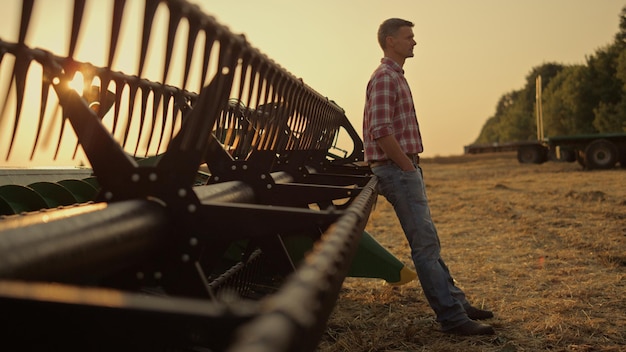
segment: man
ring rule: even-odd
[[[413,23],[402,19],[392,18],[382,23],[378,32],[378,41],[384,53],[380,66],[373,73],[367,86],[363,126],[365,157],[378,180],[379,191],[393,206],[411,248],[411,255],[424,293],[444,332],[459,335],[482,335],[495,333],[492,326],[474,321],[493,317],[492,312],[476,308],[470,305],[461,289],[456,287],[446,265],[440,255],[440,244],[438,235],[431,217],[418,156],[423,150],[422,142],[411,92],[404,75],[403,66],[406,58],[414,56],[413,50],[416,43],[412,29]]]

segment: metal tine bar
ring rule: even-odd
[[[242,55],[240,62],[239,69],[240,75],[237,95],[236,96],[237,102],[240,106],[242,103],[243,94],[248,73],[248,55]],[[237,151],[238,151],[242,143],[245,124],[245,112],[248,108],[245,108],[240,112],[241,116],[235,116],[237,122],[238,132],[238,138],[234,142],[232,146],[235,155],[238,155]],[[237,112],[236,110],[233,112]]]
[[[21,51],[18,57],[16,54],[16,60],[14,66],[13,79],[15,80],[16,100],[16,108],[15,117],[11,139],[7,155],[7,161],[10,156],[17,132],[22,110],[24,95],[25,85],[30,65],[34,57],[27,55],[27,51]]]
[[[254,126],[250,119],[250,115],[252,110],[250,107],[251,99],[255,85],[256,71],[252,64],[250,55],[247,55],[243,58],[242,63],[245,67],[246,73],[244,78],[241,83],[242,89],[245,84],[246,89],[240,91],[240,95],[239,99],[244,106],[242,113],[242,121],[241,132],[242,134],[239,143],[235,149],[235,154],[241,157],[247,156],[251,150],[250,145],[250,136],[253,132]]]
[[[241,142],[243,127],[242,118],[245,119],[245,109],[241,108],[243,92],[244,90],[248,67],[246,55],[241,57],[237,69],[238,75],[239,77],[238,90],[235,97],[237,106],[229,107],[229,111],[231,111],[232,121],[231,141],[229,143],[231,150],[237,150]],[[236,157],[238,154],[234,153]]]
[[[273,92],[272,115],[268,129],[269,129],[268,137],[266,141],[267,149],[276,150],[276,145],[275,145],[278,134],[279,135],[280,131],[282,116],[282,104],[286,103],[282,98],[282,93],[280,89],[280,85],[282,81],[279,72],[276,72],[276,81],[273,86]]]
[[[319,108],[317,104],[315,104],[315,100],[316,99],[312,98],[312,103],[310,107],[311,111],[310,116],[317,116],[307,127],[311,127],[310,135],[309,133],[310,139],[310,149],[316,149],[317,145],[321,122],[322,119],[320,113]]]
[[[318,149],[324,145],[320,143],[322,142],[320,136],[324,135],[322,133],[326,128],[326,124],[332,122],[328,120],[324,114],[323,104],[315,104],[315,116],[320,116],[316,121],[314,132],[315,132],[315,136],[313,149]]]
[[[255,143],[258,137],[259,130],[258,125],[258,112],[257,110],[260,94],[262,87],[262,82],[260,78],[262,69],[264,68],[262,62],[258,65],[254,65],[253,70],[251,75],[250,88],[246,113],[247,118],[249,122],[249,135],[247,137],[247,146],[248,150],[252,150]],[[252,98],[254,100],[254,107]]]
[[[288,136],[285,130],[288,126],[287,122],[292,110],[291,103],[288,96],[288,88],[289,81],[288,77],[281,73],[279,83],[279,91],[282,97],[281,105],[278,106],[278,116],[274,142],[272,148],[274,150],[284,151],[287,142]]]
[[[256,130],[252,139],[251,144],[251,149],[257,148],[258,145],[262,137],[260,132],[263,130],[262,121],[262,116],[263,112],[258,109],[262,102],[261,97],[266,89],[267,83],[265,77],[269,68],[266,62],[261,62],[256,79],[257,89],[256,103],[254,116],[254,125]]]
[[[152,118],[152,122],[151,127],[149,130],[148,142],[144,157],[147,157],[149,152],[153,137],[157,119],[158,107],[160,106],[162,97],[164,93],[163,87],[155,87],[152,90],[153,95]],[[163,137],[163,133],[159,137],[159,139]],[[162,122],[165,123],[165,121]]]
[[[35,153],[40,137],[43,125],[46,109],[50,86],[50,82],[46,79],[42,79],[41,89],[40,110],[35,139],[32,150],[31,151],[30,160],[33,160]]]
[[[115,86],[116,84],[115,99],[114,110],[113,125],[111,135],[115,135],[117,129],[120,113],[121,103],[123,91],[126,85],[125,81],[123,77],[114,78]]]
[[[91,89],[93,85],[93,78],[94,78],[93,74],[92,74],[88,72],[84,72],[80,71],[83,73],[83,82],[84,82],[83,86],[86,87],[87,91],[91,90]],[[75,159],[77,154],[79,145],[80,145],[80,141],[78,139],[77,141],[74,150],[72,158],[73,161]]]
[[[259,96],[257,100],[256,114],[255,114],[257,126],[257,137],[253,146],[253,148],[258,149],[262,142],[264,138],[266,120],[265,117],[266,109],[267,107],[263,105],[268,102],[268,83],[266,75],[269,68],[263,71],[263,75],[264,76],[260,77],[261,88],[259,91]]]
[[[62,107],[62,117],[60,121],[61,123],[61,127],[58,140],[57,142],[57,146],[55,151],[54,160],[56,160],[58,156],[59,150],[60,152],[61,143],[65,130],[65,123],[68,116],[65,113],[65,109],[66,108]],[[64,70],[65,68],[65,75],[68,77],[73,77],[78,69],[78,65],[65,65]]]
[[[295,150],[297,143],[297,136],[299,129],[298,125],[299,119],[299,111],[300,97],[297,93],[298,89],[298,86],[296,82],[292,82],[289,87],[289,91],[288,93],[291,104],[291,115],[286,123],[291,131],[291,133],[288,139],[288,144],[285,149],[288,150]]]
[[[165,61],[163,69],[162,83],[165,84],[167,79],[168,74],[172,55],[174,42],[180,22],[182,18],[182,7],[172,6],[170,7],[169,16],[170,14],[169,20],[167,40],[165,57]]]
[[[174,100],[172,116],[172,120],[170,136],[170,142],[174,139],[175,126],[177,125],[179,114],[181,119],[181,126],[184,119],[185,115],[189,110],[190,106],[189,105],[189,101],[184,95],[181,90],[180,92],[173,96]]]
[[[280,138],[278,147],[281,153],[285,151],[290,150],[289,146],[293,133],[292,127],[290,126],[290,122],[292,118],[295,113],[295,95],[293,95],[293,89],[294,81],[288,78],[289,77],[284,77],[284,82],[282,85],[282,89],[285,102],[285,110],[282,115]]]
[[[217,37],[217,33],[210,31],[205,30],[205,43],[203,57],[202,73],[201,77],[200,84],[198,91],[200,92],[207,82],[207,78],[209,61],[212,49]]]
[[[297,120],[300,99],[297,93],[298,89],[297,83],[292,82],[287,89],[288,89],[288,93],[290,105],[290,115],[285,122],[285,125],[290,129],[290,133],[285,144],[285,150],[294,150],[295,140],[298,127],[293,123]]]
[[[165,133],[166,129],[167,116],[169,108],[170,100],[174,98],[173,97],[172,93],[166,92],[164,92],[163,97],[164,97],[162,105],[162,120],[161,133],[157,147],[156,152],[157,150],[157,154],[161,148],[162,143],[163,141],[166,137]],[[172,120],[172,125],[174,129],[175,127]],[[171,119],[174,119],[173,115]],[[171,134],[170,137],[171,139]]]
[[[269,132],[267,136],[265,149],[275,150],[275,145],[276,137],[280,130],[281,115],[282,107],[280,104],[285,104],[286,102],[281,98],[283,98],[280,90],[281,76],[280,72],[276,71],[274,77],[274,83],[272,84],[273,90],[272,88],[273,93],[272,104],[271,103],[272,108],[271,112],[273,116],[270,120],[268,128]]]
[[[319,127],[320,132],[318,135],[321,137],[317,139],[317,144],[318,148],[322,148],[327,149],[328,145],[328,135],[331,134],[334,122],[326,107],[322,105],[317,109],[321,110],[320,114],[325,122],[321,120]]]
[[[146,58],[148,46],[150,39],[150,35],[152,26],[156,11],[161,0],[146,0],[144,10],[144,17],[141,47],[137,76],[141,77],[143,73],[144,65]]]
[[[112,23],[110,40],[108,57],[107,62],[107,67],[112,68],[115,57],[121,26],[124,10],[126,4],[126,0],[115,0],[114,2]]]
[[[145,118],[146,113],[148,97],[153,88],[149,86],[144,86],[140,85],[139,88],[141,91],[141,108],[139,129],[138,133],[137,140],[135,147],[134,155],[137,155],[139,146],[141,142],[141,138],[143,134]]]
[[[126,146],[132,122],[136,96],[136,94],[139,88],[139,79],[131,79],[133,80],[127,81],[127,85],[129,89],[129,100],[128,113],[127,122],[123,138],[122,146],[124,147]]]
[[[268,74],[270,74],[270,77],[265,76],[264,83],[264,97],[263,102],[265,103],[261,110],[261,119],[264,132],[259,141],[259,146],[258,144],[257,149],[261,150],[265,150],[265,146],[268,135],[268,119],[265,115],[271,116],[271,111],[269,111],[270,93],[273,88],[272,83],[272,79],[276,73],[274,69],[270,67]]]
[[[61,143],[64,133],[65,128],[65,124],[67,116],[65,112],[65,108],[59,104],[61,111],[62,116],[60,120],[61,124],[55,151],[53,159],[55,160],[58,158],[59,150],[60,152]]]
[[[299,115],[299,125],[300,137],[298,141],[298,145],[297,150],[301,150],[305,149],[305,145],[306,141],[305,137],[307,122],[308,124],[307,118],[304,113],[304,112],[306,105],[306,98],[301,98],[300,100]]]
[[[310,121],[311,113],[310,109],[311,107],[311,96],[306,96],[303,101],[302,112],[303,117],[306,119],[306,127],[303,131],[302,136],[302,140],[301,149],[305,150],[310,148],[310,139],[311,133],[310,128],[311,130],[313,122]]]
[[[240,46],[235,45],[235,38],[224,36],[220,39],[220,49],[217,69],[217,73],[208,87],[208,89],[203,89],[202,95],[199,99],[201,104],[205,104],[200,110],[203,114],[194,114],[192,119],[190,125],[181,131],[183,136],[181,145],[183,150],[193,150],[201,153],[205,151],[209,141],[209,137],[217,115],[224,108],[227,103],[234,72],[234,67],[237,62]]]
[[[28,31],[34,5],[34,0],[24,0],[22,4],[20,27],[18,41],[19,44],[24,44]],[[11,93],[11,88],[13,85],[13,80],[16,76],[18,70],[17,66],[19,61],[17,60],[13,63],[12,74],[12,79],[8,81],[7,94],[6,94],[0,115],[0,122],[4,118],[7,102]],[[6,157],[7,161],[10,156],[14,141],[18,121],[14,121],[14,130]],[[18,119],[19,119],[19,113],[15,112]],[[18,98],[18,103],[21,107],[21,102]],[[16,88],[18,83],[16,82]]]
[[[109,95],[108,89],[111,79],[111,74],[104,70],[98,70],[97,76],[100,78],[100,88],[98,100],[99,102],[103,102],[107,100]],[[98,109],[98,116],[101,120],[103,118],[107,111],[104,109]]]
[[[271,91],[272,96],[269,105],[270,106],[269,117],[267,124],[266,131],[263,149],[268,150],[272,149],[272,143],[275,137],[277,127],[279,118],[278,111],[279,108],[277,104],[282,103],[281,98],[279,94],[278,85],[279,78],[280,73],[276,70],[273,70],[272,80],[270,81]]]
[[[221,112],[216,121],[216,127],[221,130],[221,138],[222,142],[225,146],[229,146],[231,141],[232,131],[232,123],[229,122],[233,120],[234,111],[227,107]]]
[[[190,73],[192,57],[195,49],[195,45],[197,38],[199,32],[202,24],[200,19],[198,16],[194,16],[195,12],[191,12],[188,18],[189,26],[185,64],[182,86],[183,89],[187,89],[187,85],[188,79]]]
[[[316,116],[316,119],[313,120],[306,126],[310,128],[309,139],[309,149],[314,149],[316,148],[318,132],[321,119],[319,115],[319,109],[317,105],[314,97],[311,98],[311,103],[309,107],[310,112],[308,116]]]
[[[83,18],[85,5],[87,0],[74,0],[73,20],[70,40],[70,44],[68,53],[68,57],[73,58],[77,44],[78,38],[79,33]]]
[[[304,114],[306,103],[307,97],[301,94],[298,94],[297,117],[298,121],[297,122],[297,129],[299,132],[299,138],[297,142],[297,147],[295,148],[299,150],[304,149],[304,134],[306,130],[307,122],[307,118]],[[301,84],[296,88],[299,93],[303,88]]]
[[[287,117],[285,122],[286,126],[291,130],[285,141],[284,150],[293,150],[293,148],[295,141],[294,139],[296,138],[294,127],[292,123],[296,117],[297,110],[296,109],[298,99],[298,95],[296,93],[297,88],[295,81],[290,81],[286,87],[287,93],[287,98],[290,102],[290,113]]]
[[[23,0],[22,5],[21,19],[20,26],[18,41],[19,44],[25,44],[25,41],[29,27],[30,21],[32,17],[32,12],[34,5],[34,0]]]
[[[244,140],[238,153],[240,155],[247,155],[251,150],[251,144],[255,136],[256,122],[253,115],[253,109],[251,108],[252,100],[255,89],[259,89],[259,80],[258,65],[255,65],[258,56],[253,56],[248,64],[250,68],[249,80],[247,94],[247,98],[245,104],[246,108],[244,111],[244,117],[247,126],[244,132]]]
[[[311,137],[311,148],[316,150],[319,146],[319,137],[324,127],[324,117],[323,119],[321,104],[317,104],[319,99],[313,97],[312,111],[312,115],[317,117],[313,122],[312,126],[313,126]]]

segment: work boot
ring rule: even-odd
[[[468,317],[473,320],[480,320],[492,318],[494,316],[493,312],[487,310],[483,310],[472,306],[468,303],[463,306]]]
[[[446,333],[462,336],[483,335],[492,335],[496,333],[492,326],[485,324],[473,321],[474,320],[470,320],[465,323],[461,325],[451,329],[443,331]]]

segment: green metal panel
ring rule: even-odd
[[[68,189],[76,198],[79,203],[89,202],[94,200],[97,194],[97,190],[94,186],[87,182],[82,180],[70,179],[58,181],[58,183]]]
[[[416,278],[416,273],[407,267],[396,257],[392,254],[371,236],[368,232],[364,231],[361,238],[358,248],[347,276],[354,277],[379,278],[393,285],[401,285],[410,282]],[[314,244],[312,239],[308,237],[296,236],[292,237],[288,237],[284,239],[287,250],[295,263],[300,262],[305,256],[307,252],[311,250]]]
[[[90,184],[91,185],[97,190],[100,189],[100,185],[98,182],[96,177],[94,176],[91,177],[85,178],[84,177],[83,181]]]
[[[61,206],[71,205],[78,202],[77,198],[66,188],[58,183],[48,182],[37,182],[29,185],[28,186],[37,192],[46,202],[49,208],[55,208]]]
[[[17,185],[4,185],[0,187],[0,197],[3,201],[0,207],[2,211],[2,215],[18,214],[24,212],[36,211],[42,209],[46,209],[48,205],[42,196],[32,189],[33,188]]]

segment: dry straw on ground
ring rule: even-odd
[[[492,309],[496,316],[488,321],[498,331],[495,336],[459,337],[442,334],[417,281],[398,287],[392,287],[377,279],[347,278],[319,347],[319,352],[342,351],[586,351],[626,351],[626,170],[583,171],[577,163],[548,162],[542,165],[519,164],[512,153],[430,159],[422,163],[433,217],[439,230],[443,250],[442,254],[455,278],[475,305]],[[412,268],[407,244],[390,205],[381,196],[366,229],[391,252]]]

